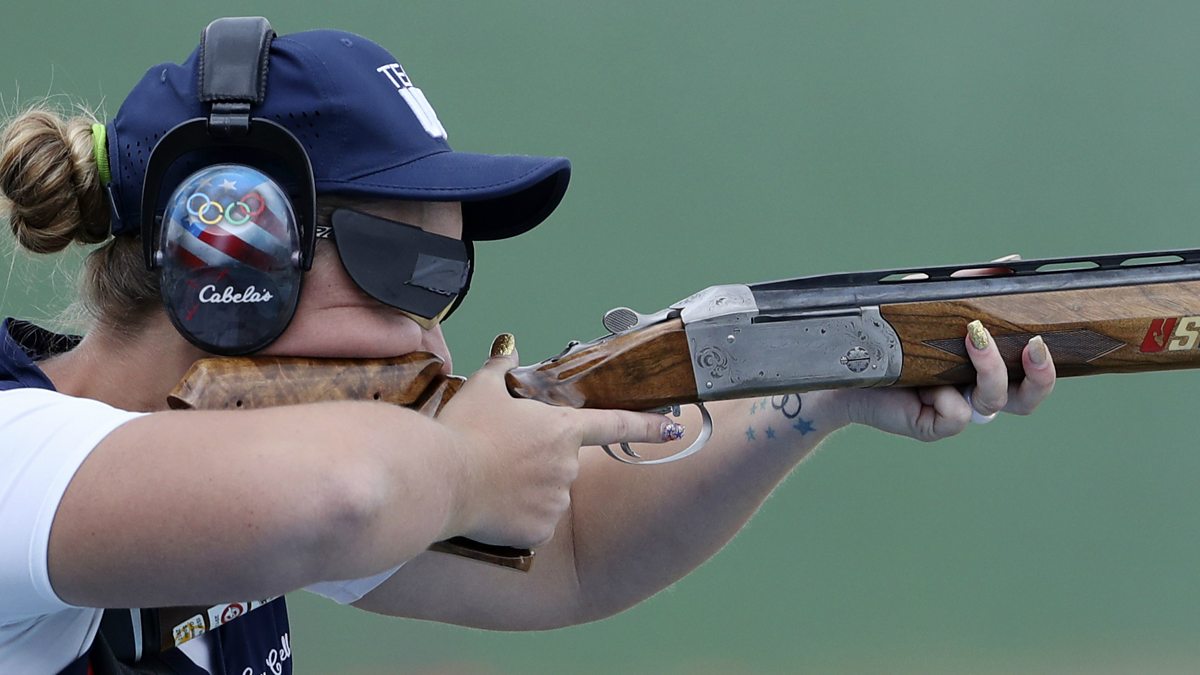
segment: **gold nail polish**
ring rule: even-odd
[[[491,347],[491,357],[506,356],[512,354],[515,350],[515,337],[510,333],[500,333],[494,340]]]
[[[967,331],[971,342],[975,349],[981,351],[985,350],[989,344],[989,335],[986,329],[979,320],[974,320],[967,324]]]
[[[1045,367],[1049,360],[1049,353],[1042,336],[1038,335],[1033,338],[1029,341],[1029,356],[1031,364],[1039,368]]]

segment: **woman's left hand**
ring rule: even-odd
[[[1007,368],[989,332],[977,321],[967,326],[966,351],[978,375],[973,387],[961,389],[951,385],[917,388],[851,389],[837,392],[849,421],[875,427],[888,432],[908,436],[925,441],[934,441],[962,432],[973,419],[972,405],[976,414],[975,421],[982,423],[991,415],[1002,412],[1024,415],[1031,413],[1053,389],[1056,377],[1053,360],[1040,335],[1031,339],[1022,352],[1021,359],[1025,377],[1020,382],[1010,383]]]

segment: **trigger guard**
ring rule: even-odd
[[[702,426],[699,436],[684,450],[666,457],[649,460],[629,459],[617,453],[607,445],[601,446],[608,455],[621,463],[633,465],[659,465],[674,462],[685,458],[697,452],[705,446],[712,436],[713,425],[711,416],[702,402],[697,402],[696,405],[702,415]],[[620,447],[625,454],[631,457],[639,457],[627,443],[621,443]]]

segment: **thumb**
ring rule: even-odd
[[[519,358],[515,345],[515,337],[509,332],[498,334],[492,344],[489,358],[478,373],[489,373],[501,377],[508,371],[519,365]]]

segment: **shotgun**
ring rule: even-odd
[[[684,404],[698,404],[704,421],[699,440],[671,457],[643,461],[626,445],[621,453],[604,448],[614,458],[630,464],[658,464],[680,459],[701,449],[713,430],[704,402],[844,387],[920,386],[970,383],[976,376],[964,349],[965,324],[978,318],[990,329],[1013,380],[1023,377],[1020,353],[1029,338],[1041,334],[1062,377],[1200,367],[1200,248],[1155,252],[981,263],[814,276],[757,284],[712,286],[657,312],[644,314],[622,307],[607,312],[602,322],[609,334],[586,343],[572,341],[558,356],[508,372],[506,381],[512,395],[564,406],[666,411]],[[377,400],[407,406],[434,416],[463,383],[462,378],[441,376],[438,356],[418,353],[390,359],[369,360],[256,357],[205,359],[194,364],[167,400],[171,408],[237,409],[333,400]],[[527,570],[532,552],[484,545],[458,538],[432,548]]]

